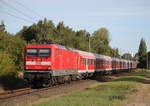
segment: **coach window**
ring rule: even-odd
[[[102,61],[100,59],[99,61],[99,65],[102,65]]]
[[[99,65],[99,60],[98,61],[97,59],[96,64]]]
[[[94,66],[96,66],[96,60],[94,58]]]
[[[106,62],[107,61],[103,61],[103,65],[105,66]]]
[[[110,61],[109,60],[107,65],[110,65]]]
[[[107,65],[107,61],[104,61],[104,66]]]
[[[92,59],[90,59],[90,67],[92,64]]]
[[[122,62],[120,62],[120,67],[122,67]]]
[[[103,65],[103,61],[101,60],[99,60],[99,65]]]
[[[98,65],[98,60],[96,58],[95,63],[97,67]]]
[[[112,65],[114,68],[114,61],[112,61]]]
[[[109,61],[108,62],[107,60],[106,65],[109,65]]]
[[[82,58],[80,58],[80,65],[82,65]]]
[[[92,67],[93,63],[92,64],[93,60],[94,59],[89,59],[91,60],[90,64]]]
[[[81,63],[80,63],[82,67],[83,65],[83,58],[81,58]]]
[[[86,59],[88,60],[88,65],[90,65],[90,59]]]
[[[94,67],[94,59],[92,59],[92,64]]]
[[[104,66],[102,65],[104,65],[103,60],[100,60],[100,65]]]
[[[84,63],[84,58],[82,58],[82,63],[83,67],[84,65],[85,61]]]
[[[89,59],[89,65],[91,65],[91,59]]]
[[[86,58],[84,58],[84,66],[86,66]]]
[[[103,61],[103,65],[105,66],[106,65],[106,61]]]
[[[107,61],[104,61],[104,66],[107,65]]]
[[[85,59],[83,57],[82,62],[83,66],[85,66]]]
[[[107,61],[106,65],[109,65],[109,61]]]

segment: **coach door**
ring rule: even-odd
[[[86,58],[86,70],[88,73],[88,58]]]

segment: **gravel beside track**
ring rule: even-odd
[[[2,92],[0,92],[0,100],[1,100],[4,99],[2,100],[9,98],[23,94],[30,91],[32,89],[30,88],[22,88],[20,89],[13,90]]]

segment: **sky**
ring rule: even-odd
[[[50,20],[51,20],[56,24],[61,21],[64,21],[65,25],[70,27],[75,30],[79,30],[84,29],[92,34],[95,31],[103,27],[108,28],[111,40],[110,44],[112,48],[119,48],[120,54],[127,53],[135,54],[138,50],[139,45],[141,38],[144,38],[146,42],[149,52],[150,50],[150,41],[149,43],[150,37],[150,0],[0,0],[0,20],[3,20],[6,26],[7,31],[14,34],[22,29],[23,26],[27,26],[31,25],[39,20],[44,18],[45,17]]]

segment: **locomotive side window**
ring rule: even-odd
[[[35,48],[29,48],[31,49],[27,49],[27,56],[30,57],[37,57],[38,55],[38,50]]]
[[[56,57],[60,56],[59,55],[59,51],[60,50],[56,49]]]
[[[50,51],[51,49],[46,48],[43,48],[39,49],[39,57],[49,57],[50,55]]]

